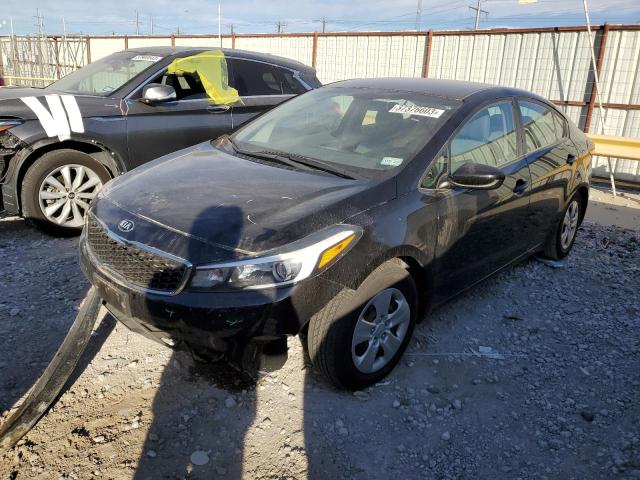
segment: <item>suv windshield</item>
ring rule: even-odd
[[[133,51],[127,51],[113,54],[98,60],[76,71],[75,71],[45,88],[72,93],[108,96],[146,69],[163,58],[153,55],[143,54]]]
[[[397,168],[407,163],[421,150],[461,102],[418,93],[371,88],[360,88],[332,86],[312,91],[295,98],[256,119],[233,135],[233,142],[245,149],[257,151],[279,152],[295,156],[300,156],[365,174],[374,174]]]

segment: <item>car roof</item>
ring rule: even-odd
[[[156,55],[164,57],[174,56],[175,57],[183,57],[213,50],[221,50],[227,56],[259,61],[274,64],[296,70],[314,71],[313,68],[302,63],[291,59],[270,54],[261,53],[237,49],[209,47],[170,46],[169,46],[156,46],[152,47],[140,47],[127,50],[142,54]]]
[[[376,88],[426,94],[454,100],[464,100],[477,94],[488,97],[494,96],[522,96],[544,100],[542,97],[524,90],[487,84],[455,80],[416,78],[399,78],[354,79],[336,82],[330,85],[338,87],[363,88]]]

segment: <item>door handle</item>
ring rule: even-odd
[[[529,184],[529,182],[521,179],[518,179],[513,190],[513,191],[516,195],[520,196],[524,194]]]
[[[576,156],[572,154],[568,154],[567,157],[566,162],[568,165],[572,165],[575,161],[576,160]]]
[[[230,105],[211,105],[213,106],[209,106],[205,109],[210,113],[222,113],[226,112],[230,109]]]

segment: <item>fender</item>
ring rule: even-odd
[[[123,156],[119,152],[96,140],[87,138],[76,138],[61,142],[56,138],[49,138],[45,137],[25,146],[14,155],[9,162],[5,178],[5,182],[2,186],[2,195],[5,209],[18,215],[21,211],[20,199],[21,191],[21,181],[28,168],[41,156],[47,152],[65,148],[77,150],[86,153],[105,166],[113,177],[124,174],[127,170]]]

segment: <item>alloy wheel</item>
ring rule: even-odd
[[[562,249],[567,250],[570,246],[574,238],[578,228],[579,210],[579,206],[578,201],[574,199],[566,210],[561,229],[561,235],[560,240]]]
[[[373,373],[385,367],[393,358],[400,348],[409,329],[411,317],[410,307],[403,293],[395,288],[387,288],[374,296],[363,308],[356,323],[352,340],[352,357],[355,367],[362,373]]]
[[[73,228],[78,228],[82,226],[84,217],[92,201],[102,187],[103,183],[97,173],[88,167],[76,164],[68,164],[60,167],[49,173],[43,181],[38,191],[39,203],[41,209],[46,218],[51,222],[64,227]]]

